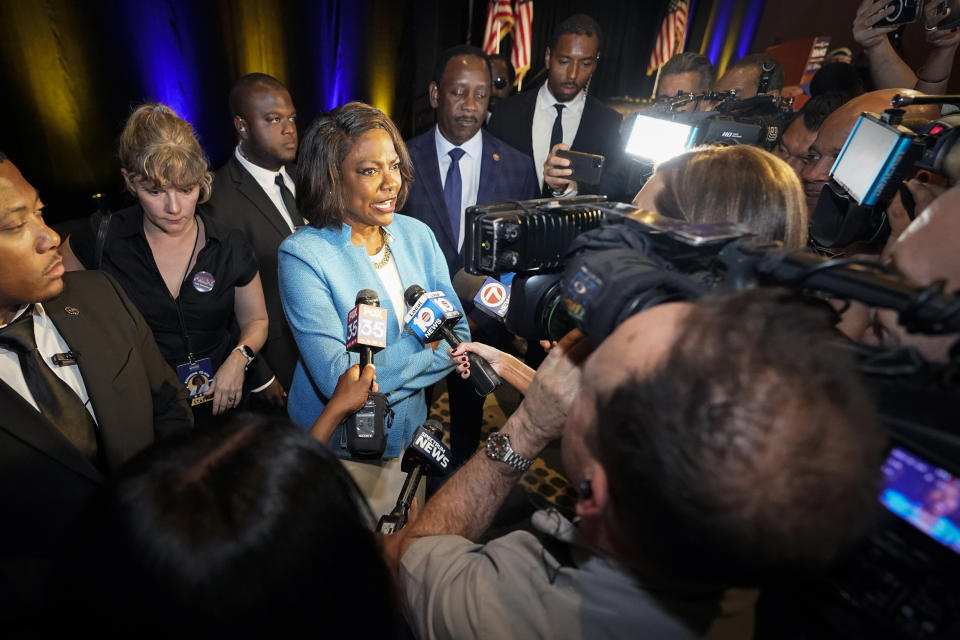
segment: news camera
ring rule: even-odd
[[[506,269],[515,271],[505,320],[508,329],[528,338],[559,338],[568,328],[579,327],[596,345],[633,313],[667,301],[695,299],[715,290],[768,286],[785,287],[807,297],[859,301],[871,306],[896,310],[901,324],[911,331],[933,334],[960,333],[960,295],[944,295],[942,282],[920,288],[880,265],[847,258],[829,259],[807,250],[782,250],[778,243],[760,243],[742,226],[728,223],[701,225],[672,220],[597,196],[586,196],[568,201],[538,200],[473,207],[467,210],[466,269],[471,274],[497,276]],[[791,586],[788,606],[795,606],[806,637],[947,638],[960,632],[960,540],[950,540],[943,527],[917,526],[910,501],[945,483],[960,490],[960,350],[955,345],[949,366],[933,365],[912,349],[887,349],[839,342],[815,347],[851,350],[891,436],[891,449],[883,467],[883,484],[877,495],[881,513],[875,528],[828,571]],[[950,522],[960,523],[960,510]]]
[[[656,164],[701,145],[722,145],[745,144],[770,150],[774,148],[792,111],[792,101],[769,95],[760,95],[747,99],[738,99],[735,91],[682,94],[671,98],[660,107],[637,115],[631,125],[624,152],[637,162]],[[680,112],[675,110],[692,102],[699,106],[704,101],[717,103],[711,111]]]
[[[948,170],[947,161],[960,135],[960,115],[949,115],[911,129],[904,125],[904,106],[927,104],[960,104],[960,96],[926,96],[906,97],[898,94],[891,100],[891,108],[880,114],[865,112],[860,115],[830,171],[831,179],[823,188],[817,204],[811,215],[810,235],[816,245],[827,249],[840,248],[859,242],[884,242],[890,231],[886,209],[899,191],[909,214],[914,216],[912,195],[901,183],[920,169],[956,181],[955,170]]]

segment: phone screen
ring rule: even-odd
[[[960,480],[949,472],[899,447],[893,447],[883,466],[883,488],[879,500],[887,510],[906,521],[929,537],[960,554]]]

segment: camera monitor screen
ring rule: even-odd
[[[691,140],[696,129],[691,125],[643,115],[637,115],[625,148],[626,153],[654,163],[659,163],[682,153],[688,149]]]
[[[880,121],[870,114],[862,114],[859,118],[843,147],[831,171],[832,178],[843,187],[859,204],[868,206],[875,204],[887,181],[896,168],[900,159],[912,142],[912,138],[908,134]]]
[[[899,447],[893,447],[883,466],[883,489],[879,500],[889,511],[909,523],[934,540],[960,554],[960,480],[948,472]]]

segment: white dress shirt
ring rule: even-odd
[[[462,188],[460,222],[457,244],[458,252],[461,250],[465,235],[464,222],[464,212],[466,208],[477,204],[483,147],[482,140],[482,131],[478,131],[474,136],[459,146],[465,153],[459,160]],[[437,126],[435,132],[435,140],[440,174],[441,186],[444,187],[448,170],[452,161],[448,151],[456,147],[444,137]]]
[[[295,197],[296,190],[293,180],[285,171],[285,167],[281,167],[279,172],[275,172],[256,165],[247,160],[238,145],[235,151],[235,156],[241,164],[251,175],[261,187],[274,204],[289,227],[291,232],[295,230],[295,226],[282,198],[279,187],[275,182],[278,173],[283,177],[284,183]]]
[[[543,168],[550,150],[550,143],[553,127],[557,114],[554,105],[559,103],[544,83],[540,88],[537,96],[532,125],[532,146],[534,162],[539,184],[543,185]],[[573,99],[566,103],[561,103],[566,106],[562,111],[562,129],[563,133],[562,142],[571,147],[576,136],[582,116],[586,99],[586,91],[580,91]]]
[[[33,317],[35,339],[39,351],[46,365],[77,394],[96,422],[96,417],[83,378],[77,365],[61,366],[52,365],[52,356],[70,351],[69,346],[44,310],[41,304],[35,302]],[[18,354],[0,345],[0,378],[35,408],[40,411],[39,407],[28,387],[22,372]],[[15,315],[14,320],[22,315],[26,305]],[[85,354],[95,358],[97,354]],[[8,325],[0,325],[1,328]]]

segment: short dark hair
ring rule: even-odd
[[[749,54],[731,64],[727,69],[727,72],[743,68],[756,68],[758,75],[758,83],[761,75],[763,66],[773,67],[771,68],[767,90],[782,90],[785,80],[785,74],[783,68],[777,60],[771,56],[764,54]]]
[[[487,67],[488,73],[492,74],[489,60],[483,50],[475,46],[463,44],[445,49],[440,55],[434,67],[432,78],[432,82],[436,83],[438,87],[441,86],[443,75],[447,66],[451,59],[460,56],[476,56],[483,60]]]
[[[854,95],[837,92],[828,92],[817,95],[811,98],[805,103],[800,112],[802,114],[804,125],[811,131],[818,131],[827,117],[835,110],[854,97]]]
[[[716,79],[716,71],[709,59],[704,55],[692,52],[681,52],[670,58],[663,66],[660,73],[661,78],[665,76],[690,72],[696,72],[700,78],[700,84],[698,88],[701,91],[708,91],[713,85]]]
[[[859,69],[850,64],[841,62],[834,62],[823,66],[814,75],[810,82],[809,89],[810,96],[815,97],[828,92],[837,92],[849,94],[851,98],[866,92],[863,79],[860,75]]]
[[[511,61],[503,54],[496,53],[487,55],[488,66],[489,65],[491,69],[491,77],[492,75],[492,60],[497,59],[504,61],[506,65],[508,77],[508,86],[513,86],[515,82],[515,76],[516,78],[515,70]]]
[[[390,577],[372,529],[373,521],[364,499],[343,466],[329,449],[287,420],[245,414],[218,425],[170,437],[133,459],[108,486],[77,540],[76,565],[65,582],[76,581],[65,595],[67,607],[78,606],[85,620],[93,620],[111,636],[141,630],[149,636],[170,637],[178,633],[223,636],[315,630],[318,620],[347,619],[358,637],[390,637],[395,622]]]
[[[833,313],[822,305],[801,301],[788,292],[774,289],[756,289],[699,300],[685,318],[674,344],[655,372],[629,379],[606,397],[600,397],[595,431],[587,438],[607,474],[610,496],[626,547],[639,550],[643,560],[668,575],[729,584],[757,584],[789,568],[822,566],[866,528],[875,504],[885,436],[850,358],[834,344]]]
[[[2,151],[0,151],[0,163],[1,163],[7,160],[8,158],[6,154]]]
[[[316,118],[309,126],[302,140],[296,178],[296,195],[298,210],[316,229],[340,225],[347,207],[343,193],[342,164],[360,136],[373,129],[383,129],[390,135],[400,160],[400,169],[402,184],[397,195],[396,210],[401,209],[406,199],[413,177],[413,166],[407,149],[395,124],[380,110],[361,102],[349,102]]]
[[[554,31],[549,44],[551,52],[555,51],[556,47],[561,36],[566,35],[584,35],[590,37],[596,36],[598,40],[598,54],[602,48],[602,32],[600,27],[596,20],[590,16],[585,14],[575,14],[563,20]]]
[[[286,86],[276,78],[264,73],[257,72],[247,74],[239,78],[231,89],[228,100],[231,116],[239,116],[247,118],[248,114],[244,113],[247,99],[255,90],[264,89],[283,91],[287,91]]]

